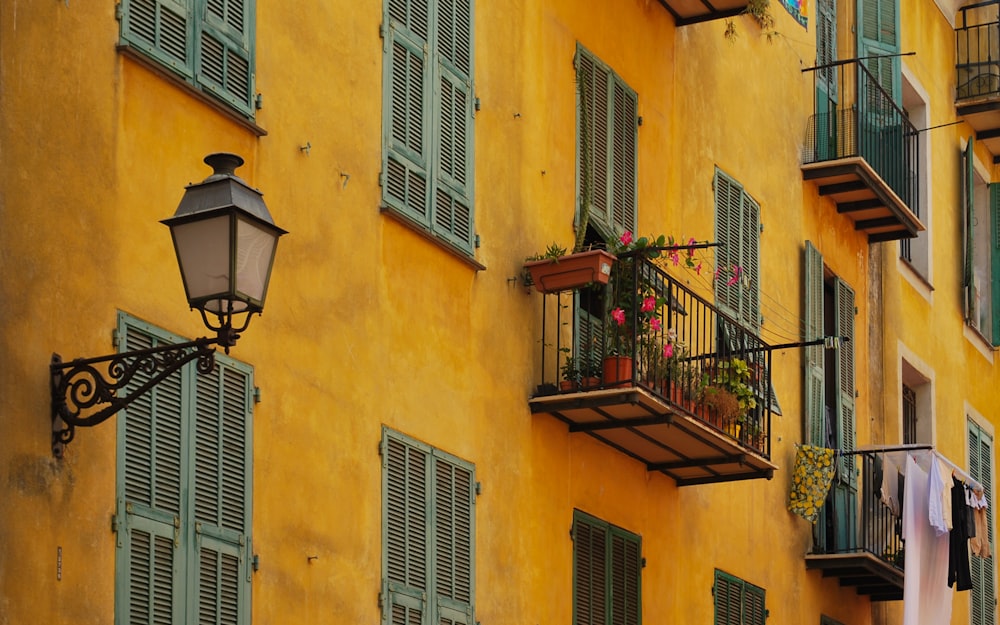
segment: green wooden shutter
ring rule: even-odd
[[[713,589],[714,601],[714,625],[764,625],[767,614],[765,606],[765,593],[763,589],[722,571],[716,569]]]
[[[142,51],[184,77],[193,77],[193,61],[194,35],[192,12],[189,0],[126,0],[121,3],[122,11],[121,35],[123,42]]]
[[[716,264],[720,274],[715,283],[716,298],[721,308],[752,330],[758,329],[760,321],[759,306],[759,248],[760,214],[759,205],[747,194],[741,185],[717,168],[713,183],[715,194],[716,220],[716,240],[721,244],[716,253]],[[732,285],[726,284],[735,266],[739,267],[741,272],[739,281]]]
[[[474,484],[471,470],[451,461],[440,453],[434,451],[434,567],[437,604],[437,623],[444,625],[471,625],[473,621],[473,574],[474,568],[472,539],[474,534]]]
[[[585,197],[589,191],[583,187],[588,184],[591,203],[590,221],[606,239],[615,238],[624,230],[635,232],[637,216],[637,137],[638,123],[637,94],[607,67],[584,48],[578,46],[576,61],[579,100],[578,129],[579,197]]]
[[[249,567],[249,539],[251,503],[252,388],[249,371],[217,356],[216,368],[211,374],[197,375],[193,428],[194,453],[193,508],[195,521],[193,525],[196,565],[192,565],[198,591],[197,614],[200,622],[236,625],[249,615],[250,604]]]
[[[824,348],[820,345],[805,347],[804,393],[805,397],[805,440],[811,444],[825,447],[829,444],[826,439],[824,383]],[[805,246],[804,288],[805,302],[805,340],[810,341],[824,337],[824,296],[823,257],[808,240]]]
[[[858,0],[858,13],[861,23],[858,33],[858,44],[859,56],[866,57],[880,55],[893,55],[899,53],[898,33],[898,0]],[[901,78],[899,59],[895,57],[887,57],[862,61],[880,84],[892,97],[898,105],[901,97]]]
[[[426,0],[389,0],[387,4],[388,30],[385,40],[386,52],[383,117],[383,151],[384,199],[387,204],[423,224],[428,223],[430,202],[429,159],[430,144],[429,109],[431,86],[427,50],[429,46],[428,19],[429,6]]]
[[[839,95],[837,80],[839,70],[836,66],[818,70],[816,77],[816,160],[821,161],[834,158],[837,152],[837,129],[835,113]],[[816,65],[822,66],[831,64],[837,57],[836,16],[836,2],[832,0],[819,0],[817,7],[816,29],[817,37],[817,54]]]
[[[247,115],[253,117],[253,50],[254,0],[203,0],[198,46],[197,77],[202,87]]]
[[[835,374],[837,381],[836,414],[838,421],[838,434],[837,447],[844,451],[853,451],[856,445],[855,392],[855,340],[854,323],[855,309],[854,292],[847,283],[837,278],[834,285],[835,334],[840,337],[846,337],[850,339],[841,341],[836,351]],[[841,465],[838,471],[838,478],[855,486],[857,477],[854,468],[854,456],[841,456]]]
[[[184,401],[182,379],[184,372],[177,372],[137,399],[118,416],[117,485],[118,552],[116,567],[116,610],[118,621],[134,624],[164,625],[183,622],[186,557],[182,521],[187,508],[183,495],[187,475],[182,448],[187,439],[181,425]],[[150,348],[165,342],[162,334],[153,337],[153,327],[137,324],[126,325],[124,318],[119,319],[120,351]],[[139,371],[130,386],[134,388],[148,380],[149,376]]]
[[[609,623],[615,625],[639,625],[641,618],[641,598],[640,594],[641,568],[641,546],[637,536],[618,528],[610,527],[610,583],[611,593],[609,609],[610,615]]]
[[[714,597],[714,625],[742,625],[741,619],[742,607],[742,597],[743,581],[716,569],[713,591]]]
[[[573,529],[574,570],[573,625],[638,625],[641,621],[641,540],[639,536],[579,511],[575,511]]]
[[[743,625],[765,625],[766,616],[765,603],[765,590],[745,582],[744,588],[743,611]]]
[[[472,183],[473,161],[473,121],[474,99],[472,81],[472,0],[438,0],[435,41],[440,99],[434,113],[439,117],[433,121],[432,127],[438,130],[437,137],[437,182],[434,203],[434,229],[444,238],[464,249],[472,250],[474,245]]]
[[[605,625],[608,588],[607,569],[607,547],[609,539],[607,526],[595,522],[592,518],[577,512],[574,518],[573,534],[574,562],[574,580],[573,621],[574,625]]]
[[[995,623],[996,603],[995,574],[995,554],[988,558],[971,557],[970,561],[973,586],[970,599],[970,625],[991,625]],[[993,460],[992,437],[970,419],[968,423],[968,432],[970,467],[970,476],[983,485],[988,502],[987,515],[988,539],[992,555],[994,551],[993,521],[992,472]]]
[[[965,293],[965,314],[967,322],[976,327],[980,324],[976,309],[973,281],[975,266],[975,237],[974,160],[973,148],[975,139],[970,135],[963,156],[962,183],[964,206],[964,266],[963,285]]]
[[[428,581],[428,522],[426,504],[430,495],[429,478],[430,450],[403,441],[395,433],[385,430],[383,442],[383,565],[384,590],[383,623],[391,625],[426,625]]]

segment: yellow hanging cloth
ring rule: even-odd
[[[813,523],[817,521],[819,509],[824,503],[835,473],[834,450],[810,445],[800,445],[797,450],[792,477],[792,486],[789,497],[788,510]]]

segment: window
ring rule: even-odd
[[[640,537],[579,511],[575,511],[572,536],[574,552],[574,625],[639,625],[641,621],[640,583],[642,562]]]
[[[992,468],[993,464],[992,437],[970,418],[968,422],[969,440],[970,476],[984,486],[988,504],[986,513],[989,538],[990,553],[995,554],[994,533],[994,500],[992,496]],[[995,577],[995,555],[988,558],[983,558],[976,556],[970,558],[973,587],[971,593],[971,625],[985,625],[995,623],[996,600]]]
[[[473,254],[475,241],[473,212],[473,75],[472,0],[386,0],[384,11],[383,135],[382,196],[384,209],[469,257]]]
[[[916,360],[912,363],[904,358],[901,369],[902,377],[901,397],[902,417],[902,443],[907,444],[933,444],[933,414],[932,387],[929,377],[933,373],[928,370],[924,374],[916,368],[919,364]]]
[[[606,241],[626,230],[635,231],[637,216],[637,155],[638,121],[636,93],[607,66],[582,47],[578,46],[576,59],[578,99],[578,181],[579,205],[591,205],[589,221]]]
[[[713,589],[714,603],[714,625],[764,625],[767,617],[767,612],[765,608],[765,590],[722,571],[716,569]]]
[[[252,487],[252,369],[217,353],[215,368],[210,374],[198,374],[194,361],[135,400],[118,418],[117,487],[116,622],[192,624],[197,623],[247,624],[250,619],[250,530]],[[120,349],[129,351],[183,340],[121,314],[119,322]],[[136,386],[149,377],[139,373],[133,382]]]
[[[120,6],[120,36],[122,45],[141,53],[194,86],[216,97],[249,118],[254,117],[254,44],[255,0],[122,0]]]
[[[965,263],[963,280],[965,292],[965,315],[968,323],[995,346],[1000,346],[1000,311],[995,309],[1000,306],[1000,237],[993,236],[993,229],[1000,221],[1000,185],[987,183],[977,171],[973,147],[973,138],[969,137],[964,153],[963,184],[964,205]]]
[[[388,625],[470,625],[474,623],[474,602],[475,482],[473,465],[387,429],[383,429],[382,454],[383,484],[383,624]]]
[[[902,396],[903,444],[912,444],[917,442],[917,403],[916,392],[910,387],[903,383],[902,390]]]
[[[717,168],[714,180],[716,219],[716,240],[720,245],[716,249],[716,267],[728,274],[733,267],[739,267],[741,280],[729,286],[726,280],[716,280],[715,295],[720,308],[734,317],[751,331],[758,331],[760,324],[759,246],[760,228],[760,206],[745,191],[741,185]]]
[[[855,307],[854,292],[847,283],[833,275],[827,277],[821,253],[807,240],[805,247],[805,283],[806,341],[828,336],[843,337],[836,349],[827,350],[821,345],[806,347],[804,381],[806,438],[810,444],[847,451],[856,449],[854,323]],[[837,474],[826,506],[818,530],[819,548],[825,552],[839,552],[852,549],[856,541],[857,479],[854,456],[840,457]]]

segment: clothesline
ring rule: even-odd
[[[876,445],[870,446],[865,446],[852,451],[834,451],[839,455],[854,455],[869,452],[874,452],[881,453],[899,451],[911,452],[916,451],[927,451],[953,471],[955,475],[965,483],[970,488],[975,491],[977,490],[985,492],[984,486],[946,457],[929,445],[915,444],[911,445],[881,446]]]

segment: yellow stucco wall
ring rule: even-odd
[[[0,623],[111,623],[114,615],[115,428],[80,429],[61,462],[50,457],[47,363],[53,350],[68,358],[109,353],[117,309],[187,337],[204,334],[196,314],[187,311],[166,228],[157,222],[173,213],[186,185],[210,174],[200,158],[213,151],[235,151],[247,160],[237,173],[262,192],[276,222],[291,233],[280,243],[266,311],[243,336],[232,355],[253,365],[263,401],[255,406],[253,541],[262,565],[252,580],[254,623],[377,622],[381,571],[381,465],[377,450],[383,424],[474,463],[483,491],[476,505],[477,618],[481,623],[570,623],[573,509],[582,510],[643,536],[643,618],[646,623],[710,623],[716,567],[767,589],[768,625],[817,621],[821,612],[848,624],[870,623],[871,603],[804,566],[811,543],[810,525],[785,511],[794,444],[802,440],[802,353],[793,349],[775,354],[774,384],[785,412],[773,422],[772,456],[781,469],[773,479],[686,488],[549,417],[532,417],[526,402],[536,382],[541,296],[516,282],[523,259],[553,241],[571,242],[575,203],[575,96],[573,54],[582,44],[621,76],[639,97],[639,232],[713,239],[713,176],[716,166],[739,181],[761,205],[764,337],[772,343],[794,341],[802,311],[802,241],[813,241],[830,271],[855,288],[857,307],[858,441],[891,440],[868,386],[877,366],[868,361],[870,301],[867,239],[802,177],[798,159],[812,102],[813,33],[773,6],[779,38],[769,44],[749,18],[737,17],[738,39],[726,41],[721,21],[679,28],[654,0],[621,0],[582,7],[570,0],[476,3],[476,226],[480,272],[380,212],[382,3],[257,1],[256,86],[264,100],[255,122],[268,133],[261,138],[114,48],[119,36],[113,3],[9,1],[0,5],[0,333],[3,434],[0,438]],[[885,314],[886,364],[896,363],[895,342],[941,326],[925,343],[908,342],[926,361],[940,363],[939,389],[957,383],[967,365],[988,380],[997,375],[953,323],[960,292],[935,291],[933,309],[892,273],[882,297],[899,305]],[[922,52],[909,66],[935,98],[934,120],[947,118],[948,62]],[[935,275],[953,276],[961,262],[953,222],[935,223]],[[903,43],[926,31],[950,43],[950,29],[928,0],[916,24],[903,26]],[[967,401],[985,412],[996,392],[982,387],[963,399],[938,392],[937,414],[954,413]],[[959,190],[934,178],[935,215],[945,215]],[[961,460],[962,432],[941,426],[941,446]],[[935,134],[935,150],[955,152],[956,128]],[[897,416],[892,391],[886,391],[882,409]],[[56,579],[56,553],[62,548],[61,580]]]

